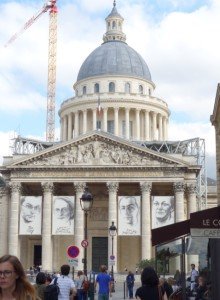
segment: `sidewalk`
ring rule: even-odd
[[[115,286],[115,291],[116,292],[112,293],[112,296],[111,300],[115,300],[128,299],[128,295],[127,297],[126,295],[124,299],[124,287],[123,283],[119,282],[118,284],[116,281]],[[138,284],[137,283],[134,287],[134,295],[135,297],[135,293],[136,289],[141,285]],[[95,295],[95,299],[93,300],[97,300],[98,298],[97,292]]]

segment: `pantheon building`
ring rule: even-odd
[[[142,259],[150,259],[155,255],[151,242],[151,230],[156,224],[157,211],[153,209],[153,201],[159,203],[162,199],[170,210],[168,222],[178,222],[187,219],[189,214],[201,208],[197,196],[197,180],[201,168],[194,156],[186,155],[182,152],[157,151],[152,145],[164,147],[169,144],[168,130],[170,113],[167,102],[154,96],[155,84],[152,79],[148,66],[142,57],[126,43],[126,36],[123,31],[123,17],[118,13],[115,1],[112,10],[106,18],[106,31],[103,37],[103,41],[85,60],[82,64],[76,81],[73,85],[75,96],[64,101],[59,109],[60,127],[60,141],[44,149],[31,154],[15,155],[5,158],[0,169],[2,181],[0,188],[0,255],[8,253],[18,256],[26,268],[36,264],[41,265],[44,270],[52,271],[58,270],[61,264],[68,263],[67,249],[71,244],[79,248],[77,269],[83,269],[84,249],[81,244],[84,239],[84,226],[85,216],[80,204],[80,199],[86,186],[94,197],[92,209],[88,214],[87,230],[88,234],[88,269],[97,271],[100,264],[114,265],[114,271],[121,272],[125,268],[133,270]],[[109,234],[109,228],[113,222],[117,229],[117,233],[113,240]],[[165,225],[167,221],[162,216],[160,221]]]

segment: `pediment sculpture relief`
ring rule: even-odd
[[[37,157],[35,161],[31,160],[30,164],[39,165],[75,165],[87,164],[88,165],[107,165],[111,164],[122,165],[142,166],[155,165],[153,166],[162,165],[158,157],[158,161],[148,156],[141,153],[137,153],[136,151],[131,149],[127,149],[119,145],[108,144],[100,141],[96,141],[83,144],[76,145],[72,144],[69,148],[65,149],[65,152],[61,152],[56,155],[48,157],[38,158]]]

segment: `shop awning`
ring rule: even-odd
[[[214,238],[220,238],[220,206],[212,208],[196,212],[190,214],[190,219],[180,222],[158,228],[151,230],[152,234],[152,246],[155,246],[159,244],[171,241],[180,237],[191,233],[193,237],[194,236]]]

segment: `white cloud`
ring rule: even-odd
[[[220,43],[217,38],[220,31],[220,2],[216,0],[209,1],[212,5],[202,7],[190,13],[177,12],[165,13],[162,18],[156,21],[152,15],[146,13],[146,1],[128,1],[122,0],[116,4],[118,11],[125,18],[124,27],[128,44],[138,51],[145,59],[150,69],[153,80],[157,86],[155,94],[167,102],[171,111],[170,130],[170,139],[186,139],[197,137],[206,138],[207,152],[214,156],[215,151],[213,134],[214,130],[209,123],[209,116],[212,112],[214,102],[216,87],[220,77],[220,61],[219,57],[220,49]],[[48,13],[46,13],[27,30],[7,49],[0,48],[0,111],[10,111],[14,114],[22,111],[28,113],[46,108],[48,50]],[[81,64],[90,53],[102,43],[102,37],[105,32],[105,23],[104,19],[112,9],[112,4],[107,0],[92,1],[88,0],[83,0],[76,2],[63,1],[62,6],[59,2],[58,27],[57,73],[57,104],[74,94],[72,86],[75,82]],[[3,45],[11,35],[21,27],[39,8],[39,1],[22,4],[14,2],[1,4],[0,35],[0,43]],[[167,0],[167,3],[180,8],[180,4],[185,6],[188,1]],[[1,141],[1,149],[3,149],[7,134],[10,130],[10,123],[8,129],[3,132],[4,137]],[[105,10],[105,15],[100,14]],[[181,120],[176,117],[181,115]]]

